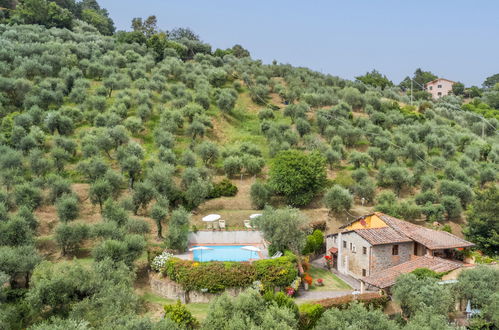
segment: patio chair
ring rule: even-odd
[[[207,229],[209,230],[213,229],[213,226],[211,222],[208,222],[207,225]]]
[[[278,251],[270,258],[273,259],[278,258],[282,256],[284,254],[280,251]]]
[[[224,229],[226,228],[225,225],[225,220],[220,220],[218,221],[220,229]]]
[[[253,228],[250,223],[250,220],[244,220],[244,224],[245,228],[249,229],[253,229]]]

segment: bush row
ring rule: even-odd
[[[221,292],[227,288],[240,287],[249,287],[253,285],[255,281],[258,281],[266,288],[282,287],[287,286],[297,277],[297,271],[293,257],[285,256],[274,259],[265,259],[256,261],[252,263],[228,262],[203,262],[201,263],[189,260],[183,260],[176,258],[171,258],[167,260],[161,273],[181,285],[186,291],[195,290],[203,290],[212,293]]]

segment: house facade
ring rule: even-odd
[[[442,78],[438,78],[425,84],[425,90],[431,94],[433,99],[437,99],[443,96],[447,95],[452,94],[452,87],[455,83],[456,82],[446,79]]]
[[[379,212],[361,217],[341,227],[339,232],[327,236],[326,240],[327,250],[334,260],[333,265],[340,273],[349,275],[365,283],[382,289],[386,283],[390,284],[403,269],[409,272],[421,266],[432,269],[442,269],[451,270],[461,267],[462,263],[454,260],[449,262],[445,260],[453,260],[456,254],[456,249],[471,247],[473,244],[449,233],[430,229],[395,218]],[[390,274],[394,275],[392,279],[381,283],[378,279],[392,276]]]

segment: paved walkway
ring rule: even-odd
[[[299,297],[298,295],[296,299],[297,302],[304,301],[312,301],[325,299],[339,297],[347,295],[351,295],[353,290],[345,291],[347,290],[339,291],[306,291],[302,290],[301,289]]]

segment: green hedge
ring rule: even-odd
[[[294,262],[294,258],[285,256],[280,258],[259,260],[252,263],[230,262],[198,262],[173,258],[168,259],[161,273],[181,285],[186,291],[206,289],[210,293],[221,292],[227,288],[236,287],[249,287],[256,281],[260,281],[265,288],[282,287],[287,286],[296,278],[298,273]]]
[[[385,295],[381,295],[377,293],[365,293],[354,296],[355,295],[347,295],[339,297],[326,299],[314,302],[321,305],[327,309],[332,308],[345,309],[349,307],[351,302],[357,301],[367,307],[376,309],[385,307],[389,300],[389,297]]]

